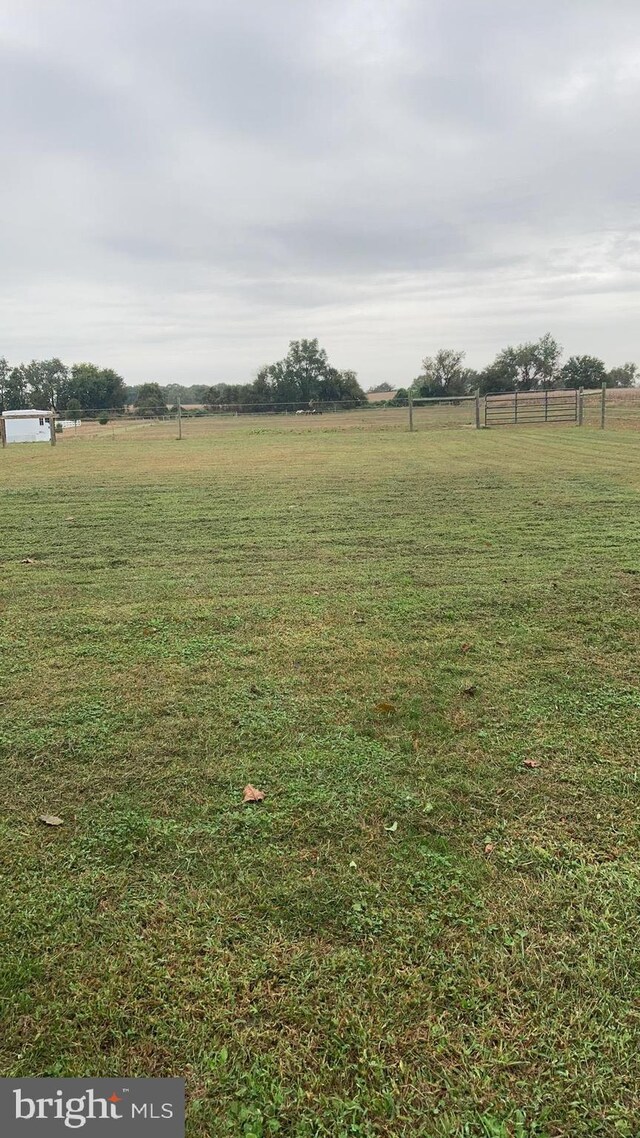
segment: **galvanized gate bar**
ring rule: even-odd
[[[485,395],[484,422],[485,427],[505,425],[571,422],[578,423],[581,411],[579,391],[572,389],[568,391],[553,391],[498,393]]]

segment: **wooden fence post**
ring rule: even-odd
[[[56,445],[55,420],[55,415],[52,411],[49,416],[50,430],[51,445],[54,446]]]
[[[584,390],[581,386],[577,393],[577,421],[579,426],[583,426],[583,390]]]
[[[413,415],[413,397],[411,391],[409,391],[408,396],[409,418],[409,431],[412,432],[414,431]]]
[[[181,403],[178,399],[177,409],[178,409],[177,413],[178,423],[178,440],[182,440],[182,422]]]
[[[603,382],[601,392],[601,414],[600,429],[605,430],[606,399],[606,393],[607,387],[606,382]]]
[[[0,415],[0,442],[3,448],[7,445],[6,438],[6,426],[4,418]]]
[[[480,429],[480,389],[476,387],[475,394],[475,421],[476,429]]]

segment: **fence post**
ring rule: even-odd
[[[606,398],[606,393],[607,387],[606,382],[603,382],[601,392],[601,414],[600,429],[604,430],[605,428]]]
[[[178,440],[182,440],[182,426],[181,403],[178,399],[177,407],[178,429]]]
[[[578,426],[583,426],[583,390],[584,390],[581,386],[577,393],[577,418]]]
[[[53,410],[49,416],[50,430],[51,445],[54,446],[56,445],[55,420],[55,415]]]
[[[480,429],[480,389],[476,387],[475,394],[475,421],[476,429]]]
[[[0,442],[3,448],[7,445],[6,440],[6,432],[5,421],[1,414],[0,416]]]
[[[409,391],[408,396],[409,418],[409,431],[412,432],[414,431],[413,415],[413,397],[411,391]]]

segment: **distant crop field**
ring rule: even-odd
[[[145,424],[115,442],[109,423],[97,437],[5,449],[0,455],[0,729],[2,932],[0,943],[0,1073],[15,1076],[185,1075],[190,1138],[281,1134],[295,1138],[525,1138],[636,1135],[638,1122],[637,1010],[640,877],[638,810],[640,591],[640,437],[636,430],[534,429],[407,431],[405,410],[329,417],[190,421],[180,443],[173,424]],[[264,791],[264,802],[242,804],[246,783]]]

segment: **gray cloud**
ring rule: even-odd
[[[4,160],[0,189],[0,351],[14,360],[47,353],[113,363],[131,379],[247,379],[262,362],[282,354],[289,338],[317,334],[340,366],[355,366],[364,382],[415,375],[421,356],[445,344],[461,346],[478,366],[505,343],[551,330],[573,351],[597,352],[610,363],[640,355],[636,342],[640,273],[637,136],[640,116],[640,9],[634,0],[540,0],[535,6],[501,0],[256,0],[237,6],[221,0],[84,0],[5,0],[0,17],[0,138]]]

